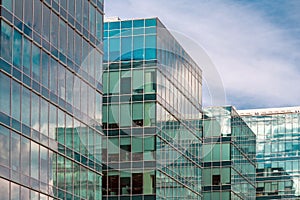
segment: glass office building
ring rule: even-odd
[[[256,163],[255,158],[256,136],[237,113],[233,107],[210,107],[204,109],[203,126],[203,149],[202,153],[203,160],[202,185],[203,199],[208,200],[215,200],[220,199],[224,200],[235,199],[255,199],[255,175]]]
[[[100,77],[102,73],[102,54],[103,0],[44,0],[1,0],[0,5],[0,129],[0,189],[1,199],[101,199],[101,173],[101,149],[99,145],[103,134],[101,129],[102,117],[102,86]]]
[[[201,199],[201,163],[199,159],[202,134],[200,121],[201,117],[201,70],[164,26],[157,18],[126,20],[121,21],[117,18],[104,22],[104,62],[103,85],[103,130],[106,137],[103,141],[103,198],[112,200],[123,199],[197,199]]]
[[[300,199],[300,118],[300,107],[291,107],[287,108],[276,108],[268,109],[244,110],[238,111],[250,127],[257,135],[257,152],[256,156],[257,162],[257,199],[261,200],[266,199]]]

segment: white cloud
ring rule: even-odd
[[[257,10],[255,6],[249,4],[226,1],[208,1],[204,0],[200,1],[158,0],[147,1],[139,0],[115,0],[106,3],[106,13],[112,16],[117,15],[122,18],[129,18],[157,16],[169,28],[183,33],[191,38],[206,50],[221,75],[227,95],[230,100],[227,104],[232,104],[239,108],[245,108],[245,106],[256,107],[292,106],[299,105],[300,93],[300,71],[297,64],[300,60],[299,47],[300,39],[295,37],[295,32],[298,33],[297,27],[289,27],[290,29],[286,29],[279,24],[273,23],[270,16],[261,9]],[[297,21],[300,17],[297,12],[292,11],[292,16],[282,16]],[[289,4],[290,7],[300,8],[296,0],[293,4]],[[276,13],[273,8],[272,16]],[[281,6],[279,4],[273,6]]]

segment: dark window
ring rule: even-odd
[[[107,191],[107,176],[105,173],[104,176],[102,178],[102,193],[103,195],[107,195],[108,194]]]
[[[219,175],[213,175],[212,178],[212,185],[220,185],[221,176]]]
[[[108,179],[108,194],[111,195],[119,195],[119,176],[115,175],[117,176],[109,176]]]
[[[130,194],[130,177],[122,177],[120,178],[121,194]]]
[[[132,194],[142,194],[143,190],[143,174],[141,173],[135,173],[137,174],[133,174],[132,177]]]
[[[141,119],[139,120],[133,120],[133,126],[136,126],[134,127],[139,126],[143,126],[143,120]]]
[[[119,125],[116,123],[110,123],[109,125],[108,123],[108,128],[111,129],[119,128]]]
[[[120,145],[120,160],[123,161],[129,161],[131,158],[131,145]]]

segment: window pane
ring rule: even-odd
[[[202,172],[203,176],[202,178],[203,180],[203,185],[206,186],[211,185],[211,177],[212,179],[211,173],[211,169],[203,169],[203,174]]]
[[[10,97],[10,79],[6,76],[4,74],[0,73],[0,111],[1,111],[9,115],[10,113],[10,106],[11,102]]]
[[[77,65],[81,65],[81,55],[82,43],[82,39],[76,32],[75,35],[75,45],[74,49],[75,53],[75,61]]]
[[[144,150],[147,151],[154,151],[155,149],[155,137],[153,136],[148,136],[150,137],[145,137],[144,140]]]
[[[155,59],[156,57],[156,36],[146,36],[145,42],[146,40],[145,46],[146,50],[145,55],[146,53],[146,60],[151,59]]]
[[[50,9],[46,6],[43,6],[43,36],[46,40],[50,41],[50,21],[51,13]]]
[[[19,16],[19,19],[23,20],[23,0],[18,0],[18,3],[15,3],[14,6],[15,7],[14,12],[15,13],[18,18]],[[11,0],[7,0],[9,1]]]
[[[133,23],[134,28],[144,27],[144,19],[140,19],[142,20],[134,20]]]
[[[132,194],[142,194],[143,190],[143,174],[141,173],[133,173],[132,176]]]
[[[24,73],[28,75],[29,77],[30,75],[31,59],[30,60],[31,56],[31,42],[25,38],[24,37],[23,44],[23,69]]]
[[[60,49],[64,54],[68,53],[66,52],[67,46],[67,26],[65,22],[61,20],[60,21],[60,33],[59,31],[60,35]]]
[[[121,81],[120,85],[121,89],[120,93],[123,94],[131,94],[131,75],[130,71],[123,71],[121,77]]]
[[[9,145],[10,137],[9,130],[2,126],[0,126],[0,164],[5,166],[9,167]]]
[[[11,162],[11,166],[12,170],[19,171],[20,171],[20,155],[21,151],[20,146],[20,135],[14,132],[11,132]]]
[[[66,79],[65,74],[65,67],[60,64],[58,64],[58,78],[57,76],[58,80],[58,94],[60,98],[65,99],[65,90],[66,92],[65,83]]]
[[[103,33],[102,35],[103,29],[102,24],[103,18],[102,14],[100,14],[97,10],[96,15],[96,32],[97,30],[96,36],[98,40],[102,41],[102,37]]]
[[[39,171],[39,147],[37,143],[33,142],[31,142],[31,177],[36,178],[34,179],[38,179]]]
[[[216,144],[213,146],[212,159],[214,161],[219,161],[220,159],[220,144]]]
[[[102,96],[98,93],[96,93],[95,100],[96,98],[95,111],[95,118],[97,122],[102,123]]]
[[[32,13],[33,8],[33,4],[32,0],[24,0],[24,20],[25,24],[26,24],[31,27],[32,27],[33,21],[33,11]],[[46,7],[45,5],[44,7]]]
[[[49,79],[50,83],[50,90],[55,94],[57,94],[57,71],[58,65],[57,61],[56,61],[52,58],[51,57],[50,68],[50,75]]]
[[[73,149],[73,128],[72,117],[68,115],[66,115],[66,125],[65,136],[66,146],[72,149]],[[89,139],[91,138],[90,136]]]
[[[86,30],[88,30],[89,26],[89,14],[88,16],[89,10],[89,2],[87,1],[83,1],[83,25]],[[82,7],[81,8],[82,10]]]
[[[48,82],[49,78],[47,77],[49,77],[49,73],[48,69],[49,65],[49,57],[43,50],[42,55],[42,84],[47,88],[49,87]]]
[[[49,136],[51,139],[55,139],[55,131],[57,127],[57,111],[56,107],[51,104],[49,104],[50,106],[49,111],[50,109],[49,116]]]
[[[71,29],[71,27],[68,27],[68,55],[72,60],[74,57],[74,31],[75,30]]]
[[[131,126],[132,122],[131,124],[132,119],[131,121],[131,115],[130,113],[131,109],[130,104],[121,104],[120,109],[120,126],[122,127],[126,127]]]
[[[144,172],[143,177],[143,194],[153,194],[154,192],[154,188],[155,178],[154,171],[149,171],[151,172]]]
[[[68,1],[68,11],[71,15],[72,16],[76,15],[75,14],[75,1]]]
[[[134,94],[143,93],[143,70],[134,70],[133,73],[133,87],[132,85],[133,89],[133,92]]]
[[[212,185],[220,185],[221,179],[221,175],[212,175]]]
[[[2,5],[10,11],[12,12],[12,1],[10,0],[2,0]]]
[[[76,19],[81,25],[82,19],[82,0],[76,0]]]
[[[21,108],[20,104],[21,105],[20,95],[21,89],[20,85],[17,82],[13,81],[12,82],[12,102],[11,100],[12,104],[12,117],[20,121],[20,114],[21,114],[20,112]]]
[[[121,27],[122,29],[127,28],[131,28],[132,26],[132,20],[128,20],[124,21],[121,21]]]
[[[156,26],[156,19],[146,19],[145,23],[147,27],[148,26]]]
[[[109,106],[109,110],[108,111],[109,116],[108,120],[109,119],[108,123],[111,124],[119,123],[119,105],[117,104],[113,104]]]
[[[150,28],[146,28],[145,30],[145,34],[155,34],[156,32],[156,27],[152,27]]]
[[[222,144],[222,158],[220,159],[225,160],[230,160],[230,144]]]
[[[20,200],[20,186],[16,184],[12,183],[11,184],[11,200]],[[22,197],[21,199],[23,199]]]
[[[139,152],[143,152],[143,138],[135,137],[134,137],[132,139],[132,152],[134,153]]]
[[[40,76],[40,48],[35,45],[33,45],[32,48],[32,75],[35,80],[39,82]]]
[[[89,18],[89,22],[90,28],[89,26],[90,31],[94,36],[95,32],[95,9],[93,5],[92,4],[88,4],[90,5],[89,10],[89,14],[90,14]]]
[[[51,15],[52,18],[51,23],[52,23],[51,30],[51,37],[50,39],[52,44],[57,48],[58,48],[58,33],[59,19],[57,15],[53,13]]]
[[[41,176],[40,180],[44,183],[48,184],[48,165],[49,161],[48,156],[48,150],[44,147],[41,146],[40,149],[41,150],[40,153],[40,172]]]
[[[30,156],[30,145],[29,140],[23,137],[22,136],[21,145],[21,170],[23,174],[29,176],[29,170],[30,158],[29,160]]]
[[[121,53],[121,59],[124,60],[131,60],[132,46],[132,37],[122,37],[121,40],[121,48],[122,46]]]
[[[135,120],[143,120],[143,103],[135,103],[131,105],[133,106],[132,110],[132,119]]]
[[[28,126],[30,126],[30,94],[29,90],[23,87],[22,94],[22,113],[21,111],[22,123],[23,123]]]
[[[107,105],[103,105],[102,115],[103,119],[102,121],[103,123],[107,123],[107,117],[108,113],[107,115],[108,108]]]
[[[126,194],[124,195],[128,194],[126,195],[130,194],[130,186],[131,178],[129,177],[121,177],[120,180],[121,194]]]
[[[156,81],[155,70],[153,69],[149,70],[146,70],[145,73],[145,93],[155,92],[156,88]]]
[[[65,9],[66,11],[67,9],[67,0],[60,0],[60,3],[61,7]]]
[[[107,82],[108,80],[109,73],[105,72],[103,74],[103,83],[109,83]],[[108,85],[110,84],[104,84],[103,87],[103,94],[107,94],[108,92]]]
[[[87,72],[88,72],[88,61],[89,61],[88,57],[89,53],[90,53],[89,48],[90,47],[87,41],[86,40],[82,40],[83,43],[81,44],[83,44],[82,49],[82,61],[81,66],[83,69],[84,70]]]
[[[109,75],[110,76],[109,79],[110,77],[109,84],[109,93],[114,94],[118,94],[119,92],[119,83],[120,85],[119,76],[119,72],[110,72]]]
[[[12,52],[12,28],[8,25],[5,22],[1,21],[1,47],[2,45],[1,52],[1,56],[7,61],[11,63],[12,55],[11,50]],[[6,48],[3,48],[4,47]]]
[[[4,179],[0,178],[0,186],[1,184],[0,190],[1,198],[5,199],[9,199],[9,186],[10,186],[9,182]]]
[[[231,179],[230,181],[231,174],[230,173],[230,168],[222,168],[221,171],[222,176],[221,179],[221,183],[224,184],[230,184]]]
[[[25,188],[26,187],[21,187],[21,199],[29,199],[29,189]]]
[[[41,133],[45,134],[44,135],[48,136],[48,113],[49,115],[48,106],[48,102],[42,99],[41,100],[41,112],[40,125],[40,129]]]
[[[69,104],[73,105],[73,91],[74,77],[72,73],[68,70],[66,70],[66,100]]]
[[[98,82],[102,83],[102,77],[103,71],[102,64],[103,64],[102,60],[103,58],[101,54],[99,53],[101,52],[95,51],[94,50],[95,54],[95,77],[96,81],[100,81]]]
[[[81,108],[82,112],[87,113],[87,97],[88,93],[87,92],[89,86],[84,82],[81,82]]]
[[[144,112],[145,116],[144,117],[144,125],[147,126],[151,126],[155,125],[155,103],[145,103],[144,110],[145,108]]]
[[[57,176],[57,184],[60,185],[60,188],[64,188],[65,186],[65,178],[64,174],[65,175],[63,166],[65,166],[65,162],[64,162],[65,160],[63,156],[59,155],[57,155],[57,166],[58,164],[57,169],[58,167],[57,171],[58,169]],[[62,196],[59,197],[62,198]]]
[[[18,31],[14,30],[14,34],[13,47],[13,65],[19,68],[21,67],[22,49],[22,36]]]
[[[119,139],[117,138],[109,138],[108,141],[108,153],[111,154],[118,154],[119,152]]]
[[[39,33],[41,33],[42,19],[42,2],[39,0],[34,0],[34,20],[33,29]],[[17,4],[20,2],[15,2],[15,4]],[[48,25],[49,27],[49,24]]]
[[[114,61],[118,59],[119,59],[120,55],[120,38],[111,38],[109,41],[109,59],[110,61]]]
[[[112,175],[108,176],[108,189],[109,193],[107,194],[112,195],[118,195],[119,193],[119,176],[117,175]]]
[[[136,36],[135,38],[134,36],[133,46],[134,44],[133,49],[133,59],[136,60],[140,60],[144,59],[144,36]]]
[[[62,110],[58,109],[58,117],[57,121],[58,125],[58,130],[56,131],[57,137],[56,137],[58,142],[62,144],[65,144],[65,127],[64,129],[65,125],[65,114]],[[82,139],[83,139],[84,139],[86,135],[84,134],[82,135],[84,135]],[[83,143],[84,140],[82,140]],[[81,132],[83,132],[82,130]]]
[[[108,54],[109,56],[108,51],[108,47],[109,49],[108,43],[108,39],[104,39],[103,44],[103,49],[104,53],[103,57],[105,57],[103,59],[106,63],[108,60]],[[106,69],[105,67],[104,69]]]
[[[39,116],[40,112],[39,103],[39,98],[36,94],[32,93],[31,98],[31,124],[32,128],[33,128],[38,131],[39,131]]]
[[[88,115],[93,118],[96,119],[94,118],[95,116],[95,93],[96,91],[90,87],[88,87],[88,103],[87,101],[88,107]]]

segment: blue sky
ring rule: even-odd
[[[255,0],[251,1],[241,0],[237,1],[205,0],[113,0],[105,2],[105,12],[107,16],[118,16],[123,19],[150,17],[158,17],[169,28],[189,38],[205,51],[213,63],[221,78],[226,96],[224,104],[233,105],[239,109],[260,108],[290,106],[300,106],[300,0]],[[203,98],[204,105],[218,104],[211,101],[206,91]],[[190,49],[191,56],[197,56],[196,49]],[[209,77],[204,73],[204,79]]]

